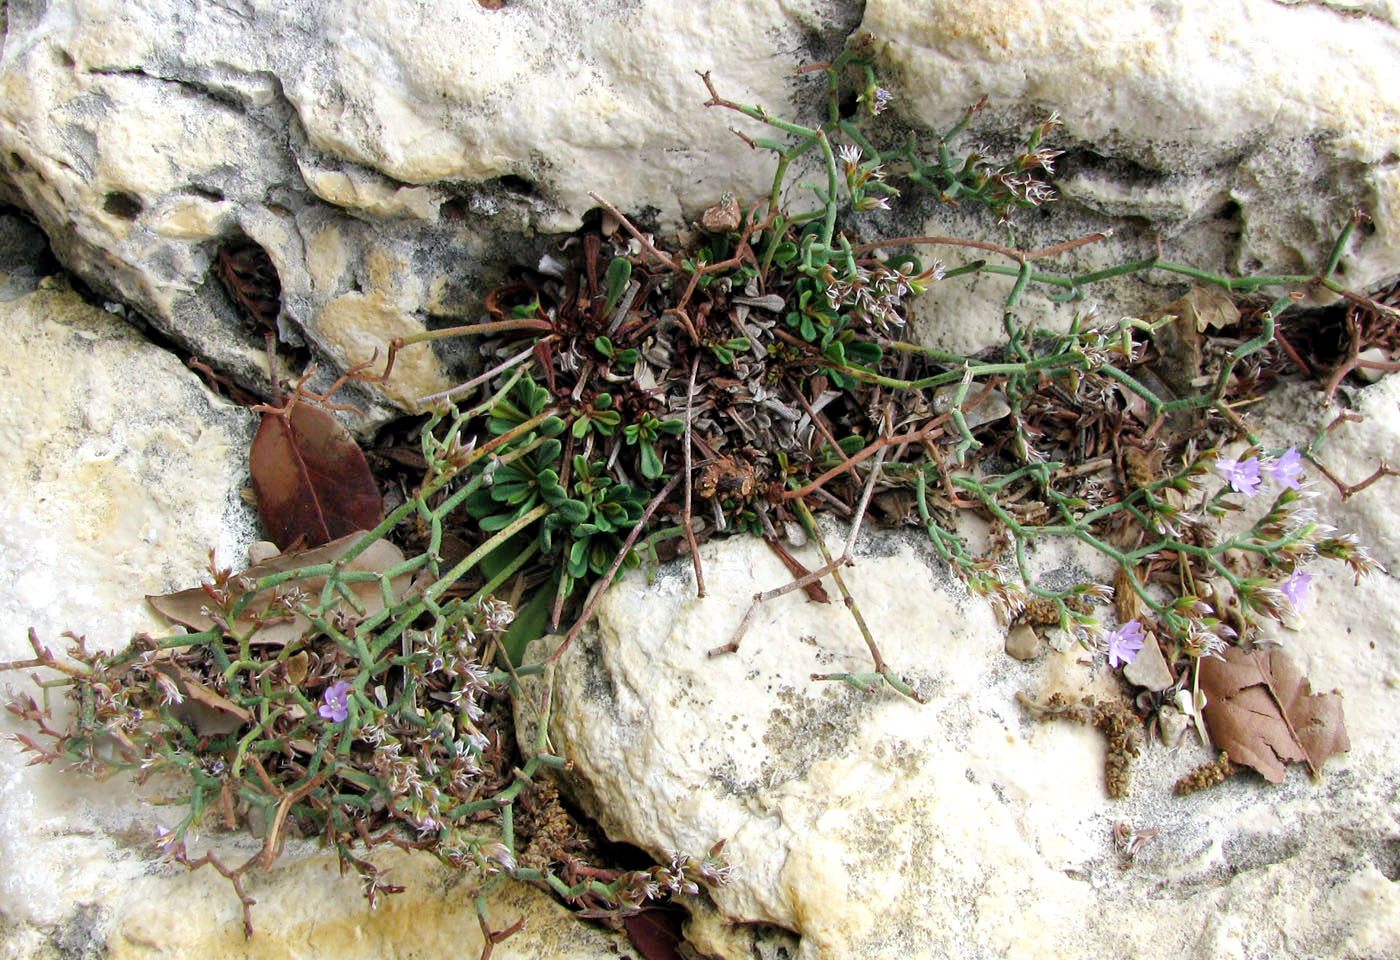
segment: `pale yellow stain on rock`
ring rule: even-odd
[[[228,204],[192,197],[179,199],[150,219],[149,226],[154,232],[173,239],[201,240],[220,234],[228,212]]]
[[[372,911],[362,896],[358,878],[340,875],[334,856],[321,855],[273,871],[270,876],[250,876],[248,892],[259,900],[253,911],[254,937],[244,939],[240,907],[227,882],[205,871],[169,877],[169,898],[143,902],[126,912],[107,939],[108,960],[149,960],[156,957],[199,957],[203,960],[379,960],[383,958],[480,956],[484,941],[471,896],[480,877],[448,868],[426,855],[389,851],[375,853],[374,861],[389,872],[386,880],[406,886],[405,893],[384,896]],[[488,917],[493,929],[504,929],[524,916],[525,929],[494,946],[495,960],[544,957],[607,957],[621,944],[618,937],[577,920],[540,890],[509,882],[488,897]]]
[[[382,370],[391,342],[396,338],[423,332],[425,328],[405,311],[389,302],[384,295],[376,291],[370,294],[347,293],[327,303],[315,320],[315,329],[323,338],[342,352],[347,366],[374,361],[374,372]],[[415,409],[417,399],[448,389],[451,384],[428,343],[411,345],[398,353],[390,379],[380,387],[387,397],[407,409]]]
[[[427,220],[435,219],[436,213],[432,191],[424,187],[396,187],[379,177],[358,175],[353,176],[345,171],[318,169],[299,161],[299,166],[304,183],[321,199],[341,207],[360,210],[383,218],[406,217]]]
[[[348,259],[344,236],[338,226],[330,225],[313,231],[306,236],[306,267],[311,283],[311,290],[325,294],[337,288],[347,268]]]

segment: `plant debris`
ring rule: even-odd
[[[1313,694],[1308,680],[1282,651],[1226,648],[1219,659],[1206,657],[1199,666],[1200,689],[1207,696],[1203,714],[1213,740],[1232,762],[1252,767],[1272,783],[1282,783],[1288,762],[1304,762],[1313,778],[1319,778],[1323,762],[1331,755],[1351,749],[1344,725],[1340,693]]]
[[[1141,722],[1126,702],[1116,699],[1096,701],[1093,696],[1084,696],[1077,704],[1059,693],[1053,693],[1043,705],[1023,692],[1019,692],[1016,699],[1029,712],[1041,720],[1064,719],[1098,729],[1109,743],[1105,766],[1105,784],[1109,796],[1118,800],[1130,795],[1130,762],[1140,756],[1142,744]]]
[[[1228,751],[1222,750],[1217,758],[1199,766],[1176,782],[1173,789],[1174,793],[1179,796],[1185,796],[1215,786],[1244,769],[1231,762]]]
[[[355,531],[373,529],[383,517],[383,502],[377,485],[361,450],[347,429],[329,412],[295,396],[285,407],[265,412],[251,448],[250,466],[261,518],[271,540],[284,550],[294,546],[317,547]]]

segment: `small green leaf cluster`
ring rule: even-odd
[[[477,468],[489,478],[489,483],[479,487],[466,498],[465,506],[469,514],[478,519],[482,530],[491,533],[504,529],[542,503],[577,521],[586,515],[584,505],[569,499],[561,483],[557,467],[563,446],[556,437],[565,430],[567,424],[559,417],[549,417],[535,430],[528,431],[502,447],[498,459]],[[496,436],[504,435],[540,414],[549,402],[549,392],[528,377],[521,377],[508,398],[499,399],[490,412],[487,429]]]
[[[851,362],[873,367],[883,358],[883,351],[879,345],[859,336],[849,312],[842,312],[832,305],[828,291],[829,285],[822,277],[804,276],[795,283],[795,306],[784,314],[784,323],[799,334],[803,339],[820,350],[822,357],[830,363],[821,370],[838,388],[849,390],[856,388],[857,380],[841,370]]]
[[[684,421],[676,419],[661,420],[650,413],[643,413],[638,421],[625,427],[623,433],[626,444],[638,446],[639,452],[639,464],[642,475],[649,480],[659,479],[663,472],[662,461],[654,446],[663,435],[678,436],[684,432]]]
[[[589,461],[581,455],[575,455],[572,462],[571,491],[576,499],[569,501],[584,505],[584,514],[558,512],[545,518],[542,535],[546,551],[552,546],[552,535],[559,530],[566,534],[566,545],[563,552],[565,562],[563,591],[572,591],[573,582],[604,574],[622,547],[622,537],[639,522],[647,502],[646,493],[627,484],[619,483],[609,476],[603,464]],[[636,551],[629,551],[623,567],[635,567],[639,561]]]
[[[609,361],[625,369],[633,367],[639,358],[638,350],[631,348],[618,350],[607,336],[600,336],[594,339],[594,348]]]
[[[621,422],[621,415],[614,407],[614,399],[609,393],[601,393],[586,407],[572,411],[575,418],[571,431],[575,438],[581,440],[593,432],[603,437],[611,437]]]

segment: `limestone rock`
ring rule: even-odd
[[[1327,583],[1310,634],[1290,639],[1290,654],[1305,665],[1318,689],[1344,689],[1354,750],[1330,762],[1320,786],[1296,770],[1279,789],[1247,776],[1181,801],[1170,795],[1175,778],[1212,755],[1192,740],[1176,756],[1156,747],[1135,765],[1131,798],[1109,801],[1104,788],[1105,743],[1085,727],[1031,722],[1012,699],[1016,690],[1114,697],[1122,687],[1078,648],[1028,665],[1003,656],[994,619],[982,599],[969,597],[916,535],[869,535],[847,581],[888,662],[930,700],[922,707],[887,691],[864,693],[810,675],[870,668],[866,648],[841,604],[814,605],[796,591],[761,608],[736,655],[711,659],[706,652],[729,638],[755,590],[784,583],[788,575],[760,542],[739,538],[702,547],[708,594],[698,601],[688,565],[666,566],[649,587],[640,573],[615,586],[601,602],[596,628],[585,632],[558,665],[552,747],[573,761],[575,791],[611,836],[659,855],[704,849],[722,837],[738,879],[711,892],[719,913],[731,924],[769,923],[797,933],[800,958],[1073,956],[1196,957],[1275,955],[1379,956],[1400,948],[1400,900],[1391,845],[1400,821],[1394,808],[1396,733],[1393,584],[1373,578],[1357,595],[1344,577]],[[698,948],[726,957],[749,956],[743,930],[709,917],[692,927]],[[1118,823],[1159,832],[1124,870],[1113,837]],[[1343,633],[1330,618],[1340,604],[1366,605],[1376,618],[1350,618]]]
[[[212,398],[195,374],[119,320],[57,285],[0,305],[8,344],[0,363],[0,445],[0,485],[6,492],[0,529],[0,620],[4,625],[5,660],[27,649],[25,630],[32,625],[48,640],[67,628],[87,633],[95,642],[122,647],[134,632],[157,629],[158,623],[144,607],[142,596],[194,584],[214,548],[221,562],[241,563],[255,530],[256,514],[240,500],[237,489],[247,483],[247,451],[257,422],[253,413]]]
[[[1116,237],[1036,265],[1068,275],[1154,256],[1159,232],[1164,258],[1213,272],[1309,274],[1320,267],[1354,207],[1374,216],[1374,234],[1358,236],[1344,259],[1342,280],[1360,289],[1396,275],[1400,254],[1400,166],[1400,117],[1389,79],[1400,54],[1400,17],[1393,4],[1371,5],[1358,17],[1352,5],[1194,0],[1123,4],[1100,0],[1048,5],[1016,0],[969,8],[952,0],[871,0],[861,23],[893,77],[894,109],[930,129],[945,130],[984,95],[989,105],[964,142],[1014,146],[1007,134],[1058,111],[1064,122],[1051,144],[1064,151],[1052,180],[1063,197],[1058,215],[1044,219],[1027,210],[1013,217],[1017,244],[1029,251],[1111,228]],[[973,282],[936,284],[922,300],[922,336],[931,345],[968,353],[999,343],[1003,308],[1013,277],[984,276]],[[1181,293],[1186,280],[1157,271],[1135,282],[1090,286],[1085,295],[1114,315],[1158,307]],[[1005,244],[1007,233],[984,214],[939,206],[926,223],[908,223],[886,235],[949,234]],[[1063,326],[1073,314],[1033,285],[1021,308],[1022,323]],[[943,247],[926,249],[952,266],[986,254]]]
[[[750,203],[772,178],[769,158],[728,132],[733,116],[701,106],[707,94],[695,71],[713,69],[728,95],[793,114],[791,69],[837,51],[859,15],[854,4],[825,0],[781,4],[582,4],[558,0],[504,5],[378,0],[352,8],[327,0],[285,5],[212,6],[188,0],[114,4],[101,0],[59,0],[9,7],[0,73],[0,200],[33,210],[63,262],[108,297],[134,306],[183,347],[208,356],[252,387],[267,384],[259,337],[246,330],[210,269],[219,248],[231,239],[248,238],[266,250],[281,279],[284,335],[342,366],[385,353],[393,337],[475,319],[492,271],[538,260],[534,232],[574,230],[597,192],[665,229],[682,226],[731,190]],[[386,397],[400,405],[447,387],[469,357],[443,345],[413,345],[402,356]]]
[[[85,633],[92,648],[121,649],[136,631],[162,630],[141,598],[197,583],[214,547],[221,562],[240,564],[255,534],[256,517],[240,498],[256,417],[210,397],[194,374],[119,319],[53,285],[0,306],[8,346],[0,364],[0,469],[0,662],[32,656],[25,634],[32,625],[51,647],[62,649],[61,630]],[[340,876],[334,858],[310,842],[294,842],[272,873],[249,877],[257,937],[245,943],[239,904],[227,882],[211,872],[162,865],[150,843],[173,809],[139,801],[139,789],[123,777],[102,783],[50,766],[31,766],[10,735],[28,731],[2,711],[0,734],[0,954],[20,960],[43,960],[55,956],[256,958],[261,957],[376,958],[391,954],[480,955],[482,937],[468,892],[479,879],[449,870],[427,856],[380,851],[374,859],[409,890],[370,913],[356,880]],[[618,939],[583,924],[535,889],[508,883],[490,898],[492,926],[504,929],[524,914],[528,930],[496,947],[495,957],[614,957]],[[228,862],[242,862],[258,849],[257,840],[216,837]],[[32,680],[24,673],[0,674],[0,690],[33,692]]]
[[[1091,270],[1152,254],[1160,231],[1167,256],[1210,270],[1306,272],[1315,266],[1355,205],[1376,218],[1343,261],[1346,282],[1362,287],[1396,271],[1400,116],[1386,92],[1400,37],[1389,6],[1363,18],[1335,5],[1189,0],[1127,5],[1091,0],[1051,8],[1012,0],[971,12],[946,0],[804,0],[794,3],[580,5],[562,0],[486,6],[378,0],[349,12],[331,1],[229,8],[176,0],[117,6],[102,0],[10,5],[0,75],[0,199],[32,210],[62,261],[108,298],[132,305],[184,348],[203,354],[253,388],[267,382],[261,348],[210,271],[221,245],[246,237],[266,250],[282,281],[283,336],[341,367],[385,353],[394,337],[477,318],[482,296],[507,266],[537,262],[540,232],[575,229],[598,193],[664,231],[688,224],[729,191],[747,204],[767,191],[773,158],[729,133],[744,120],[700,106],[706,95],[694,71],[712,69],[724,95],[806,122],[822,110],[817,82],[793,79],[793,68],[830,58],[851,35],[869,34],[881,74],[915,132],[940,128],[985,94],[991,104],[973,135],[1005,141],[1009,131],[1056,108],[1065,119],[1058,182],[1068,216],[1018,219],[1017,240],[1029,249],[1112,227],[1119,235],[1054,262],[1057,270]],[[923,339],[952,350],[975,351],[997,339],[1009,278],[985,276],[935,285],[922,301]],[[444,389],[472,363],[471,345],[442,341],[408,348],[374,413]],[[893,235],[933,231],[1004,241],[1004,231],[983,213],[914,201],[907,213],[869,222]],[[1172,278],[1159,274],[1088,295],[1111,310],[1134,312],[1171,300]],[[1063,325],[1069,314],[1035,288],[1023,300],[1024,321]]]
[[[1158,692],[1168,689],[1174,682],[1174,678],[1158,645],[1155,636],[1149,633],[1143,646],[1134,659],[1123,667],[1124,675],[1129,682],[1151,691]]]

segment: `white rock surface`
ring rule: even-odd
[[[184,0],[124,4],[99,0],[10,5],[0,68],[0,198],[34,210],[62,260],[108,296],[135,305],[175,338],[230,368],[246,383],[265,382],[260,339],[246,333],[209,267],[220,243],[244,234],[265,248],[281,275],[287,334],[301,330],[321,352],[340,364],[384,356],[392,337],[475,317],[484,293],[481,272],[536,261],[532,233],[573,229],[593,203],[589,190],[671,228],[688,222],[728,190],[755,197],[772,177],[769,159],[727,131],[734,117],[701,106],[707,94],[695,71],[714,69],[729,95],[792,113],[792,67],[834,53],[859,16],[853,5],[832,0],[729,4],[517,2],[493,11],[476,3],[400,1],[210,5]],[[386,393],[403,403],[447,387],[452,355],[420,345],[407,350]]]
[[[1056,270],[1090,270],[1150,255],[1160,232],[1165,255],[1211,271],[1308,271],[1318,263],[1354,206],[1376,218],[1344,261],[1346,282],[1363,287],[1395,272],[1400,261],[1400,112],[1389,92],[1400,36],[1393,4],[1284,4],[1266,0],[1040,3],[1006,0],[972,10],[948,0],[815,0],[676,5],[657,1],[580,5],[569,0],[520,0],[493,11],[477,4],[381,0],[352,7],[326,0],[287,5],[58,0],[9,4],[0,68],[0,198],[34,211],[62,260],[108,297],[134,305],[183,346],[207,355],[251,386],[266,381],[259,338],[249,335],[209,268],[217,248],[232,236],[247,236],[267,250],[283,283],[284,333],[339,365],[383,355],[393,337],[477,317],[485,290],[507,265],[536,262],[536,232],[574,229],[597,193],[667,230],[688,223],[729,189],[747,203],[766,193],[772,160],[728,132],[770,133],[751,120],[700,106],[706,95],[694,71],[711,69],[723,95],[807,122],[822,105],[819,78],[794,79],[793,68],[831,57],[856,30],[870,35],[899,111],[920,130],[939,129],[985,94],[990,105],[973,136],[996,140],[1057,108],[1065,119],[1059,183],[1070,217],[1017,217],[1017,241],[1030,248],[1113,227],[1119,237],[1054,261]],[[974,351],[995,342],[1009,279],[987,276],[938,285],[922,302],[923,337],[947,349]],[[870,224],[890,235],[937,231],[1004,242],[1006,234],[985,214],[911,196],[912,207]],[[470,346],[410,347],[384,393],[399,405],[445,388],[469,359]],[[1160,274],[1089,295],[1116,313],[1172,299]],[[1069,314],[1035,289],[1024,300],[1025,321],[1064,324]],[[966,258],[955,250],[937,252],[951,265]]]
[[[1058,111],[1065,123],[1051,143],[1070,152],[1059,160],[1054,180],[1069,216],[1042,217],[1024,211],[1012,217],[1019,246],[1030,251],[1111,227],[1118,236],[1049,261],[1043,267],[1066,275],[1154,256],[1159,233],[1164,258],[1216,273],[1311,273],[1319,267],[1354,207],[1375,218],[1344,259],[1343,281],[1361,289],[1400,272],[1400,108],[1393,94],[1393,65],[1400,60],[1400,11],[1392,4],[1281,3],[1270,0],[1163,0],[1151,2],[1000,0],[971,7],[948,0],[871,0],[860,28],[874,37],[883,63],[894,72],[897,110],[936,130],[946,129],[985,94],[988,108],[964,144],[977,143],[979,126],[990,140]],[[1013,279],[985,276],[975,282],[936,285],[922,301],[924,338],[946,349],[971,352],[1001,342],[1001,310]],[[1112,311],[1134,312],[1169,301],[1185,287],[1182,279],[1157,272],[1137,283],[1090,287],[1087,296]],[[914,231],[1006,243],[1007,234],[986,217],[939,207],[925,223],[903,224]],[[1033,287],[1022,308],[1023,322],[1065,324],[1071,314]],[[983,256],[982,251],[936,250],[950,266]]]
[[[145,608],[142,596],[189,585],[208,564],[211,547],[223,562],[240,562],[255,531],[256,514],[240,500],[237,489],[247,484],[247,452],[257,420],[252,413],[211,397],[196,375],[121,320],[89,305],[58,285],[0,305],[8,343],[0,362],[0,486],[6,491],[0,528],[0,613],[7,655],[27,649],[24,631],[31,625],[50,641],[65,629],[87,631],[96,643],[120,646],[135,632],[157,629],[158,622]]]
[[[61,630],[85,633],[93,649],[121,649],[134,632],[165,630],[146,607],[142,596],[196,584],[215,547],[222,562],[239,563],[255,533],[256,518],[237,493],[246,483],[247,451],[257,419],[247,411],[211,398],[194,374],[123,322],[52,284],[0,306],[7,347],[0,361],[0,639],[0,662],[32,657],[26,634],[31,626],[56,651],[66,647]],[[34,732],[0,711],[0,955],[17,960],[48,960],[55,957],[360,958],[375,960],[387,956],[481,954],[481,933],[467,892],[474,881],[424,855],[388,854],[374,858],[409,890],[370,913],[355,879],[340,877],[334,858],[310,843],[293,844],[271,875],[250,877],[258,936],[245,943],[239,904],[225,880],[209,872],[159,865],[152,832],[171,809],[139,802],[136,788],[122,777],[102,783],[48,766],[32,766],[10,735]],[[534,888],[508,884],[490,899],[493,924],[502,929],[526,914],[529,930],[497,946],[496,957],[614,956],[616,938],[582,924]],[[28,673],[3,673],[0,691],[35,691]],[[246,836],[230,844],[225,859],[240,863],[258,849]]]
[[[886,692],[862,694],[810,674],[869,669],[865,646],[839,602],[823,607],[792,593],[763,607],[735,656],[710,659],[706,651],[727,641],[753,593],[789,579],[761,542],[738,538],[702,548],[708,597],[697,601],[689,566],[667,566],[651,586],[637,573],[605,596],[597,623],[560,662],[551,746],[574,761],[578,794],[611,835],[659,855],[704,849],[723,837],[738,879],[712,893],[719,913],[696,920],[689,932],[697,947],[731,959],[774,948],[739,924],[772,923],[800,935],[800,958],[901,957],[1382,957],[1400,953],[1400,809],[1396,805],[1400,709],[1400,595],[1392,578],[1377,575],[1354,590],[1349,575],[1329,565],[1300,632],[1286,634],[1285,646],[1319,690],[1342,689],[1353,751],[1328,761],[1324,783],[1314,785],[1299,768],[1276,789],[1250,773],[1187,799],[1170,795],[1173,782],[1212,754],[1192,742],[1174,754],[1155,744],[1135,766],[1132,797],[1110,801],[1104,787],[1105,741],[1086,727],[1032,722],[1013,699],[1015,691],[1112,694],[1120,688],[1102,662],[1077,649],[1021,664],[1002,652],[1003,634],[982,600],[968,597],[914,532],[870,536],[848,582],[887,659],[930,699],[923,707]],[[1112,834],[1119,822],[1160,832],[1124,870]],[[1066,562],[1054,549],[1040,563]]]

